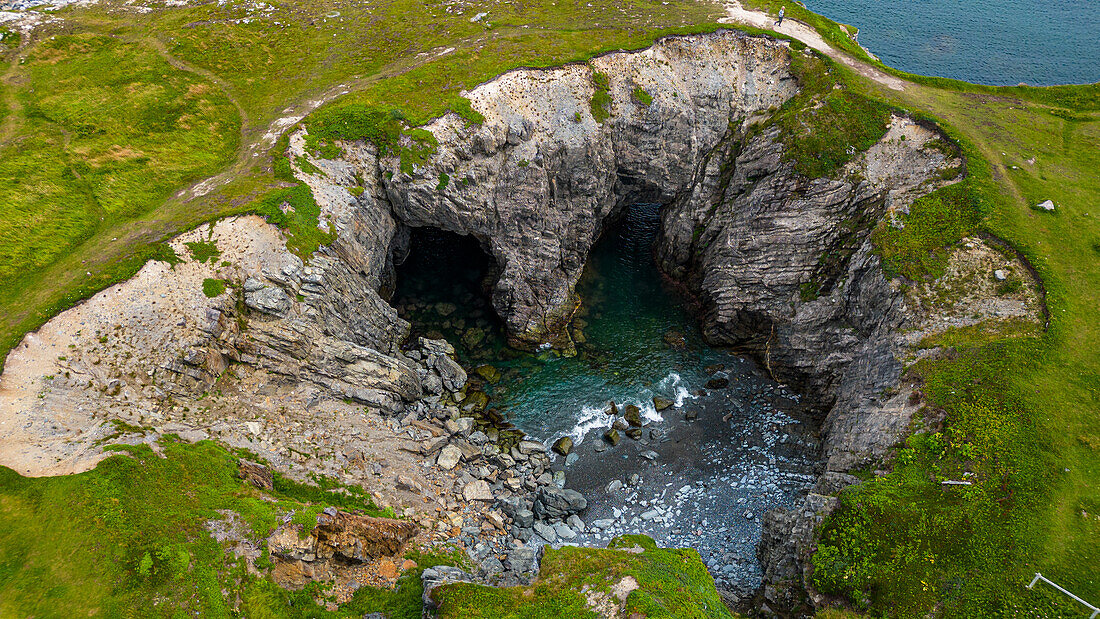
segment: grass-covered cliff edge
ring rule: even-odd
[[[107,4],[61,10],[57,24],[38,29],[9,48],[0,166],[5,167],[0,258],[5,348],[62,306],[134,271],[143,259],[162,251],[157,241],[214,216],[265,208],[268,193],[288,189],[275,171],[263,136],[287,108],[347,88],[357,101],[401,113],[414,125],[447,108],[462,111],[457,92],[515,65],[554,65],[618,47],[639,47],[671,29],[698,30],[722,14],[717,6],[609,3],[472,6],[459,15],[438,6],[394,4],[372,7],[314,5],[157,7],[141,14]],[[941,248],[982,230],[1007,240],[1031,260],[1045,282],[1051,325],[1044,334],[961,331],[940,338],[951,354],[917,366],[930,404],[925,421],[896,457],[843,496],[841,510],[825,524],[811,582],[821,591],[870,614],[978,616],[1071,605],[1022,588],[1037,570],[1095,602],[1100,591],[1091,567],[1100,562],[1100,467],[1098,328],[1100,232],[1095,206],[1100,195],[1100,103],[1095,86],[997,89],[906,76],[899,92],[837,66],[853,92],[939,120],[961,144],[969,162],[966,185],[915,205],[904,229],[880,234],[883,258],[911,280],[935,273]],[[212,580],[232,574],[210,568],[223,560],[193,525],[201,510],[240,505],[239,489],[208,473],[187,478],[152,465],[149,481],[129,475],[116,462],[81,476],[45,481],[3,477],[1,515],[20,525],[2,540],[5,561],[0,578],[4,614],[68,615],[71,609],[113,611],[159,597],[214,615],[222,611]],[[210,502],[157,511],[162,522],[143,516],[133,488],[197,492]],[[830,99],[821,129],[857,136],[865,127],[850,122],[874,115],[874,105]],[[814,20],[833,47],[860,54],[834,25]],[[305,207],[304,222],[287,221],[306,249],[317,242]],[[816,134],[801,141],[792,123],[791,150],[813,158]],[[70,512],[71,536],[36,515]],[[938,482],[967,474],[973,486],[946,490]],[[212,458],[211,454],[181,446],[169,458]],[[115,602],[84,593],[99,578]],[[223,180],[186,193],[187,184],[219,173]],[[272,589],[270,606],[300,608]],[[1046,198],[1058,204],[1054,214],[1032,208]],[[196,597],[177,595],[192,580]],[[83,494],[63,486],[93,485]]]

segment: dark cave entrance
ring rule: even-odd
[[[453,345],[465,365],[482,363],[499,357],[504,347],[505,338],[503,322],[492,307],[491,298],[492,288],[500,274],[497,263],[474,237],[431,227],[409,227],[409,240],[402,260],[401,251],[396,256],[396,284],[390,303],[412,326],[411,340],[421,336],[433,339],[445,339]]]

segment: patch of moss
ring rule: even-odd
[[[306,261],[320,246],[332,243],[335,239],[336,233],[333,225],[329,223],[327,232],[320,229],[320,208],[315,201],[311,190],[306,184],[300,184],[292,188],[274,190],[255,204],[253,210],[284,230],[287,236],[287,248]]]
[[[609,92],[609,76],[603,72],[593,71],[591,78],[594,88],[594,92],[590,102],[590,110],[593,117],[597,122],[601,124],[609,118],[611,114],[611,107],[612,101]]]
[[[815,55],[797,54],[792,57],[791,68],[800,85],[800,92],[784,103],[767,124],[780,128],[779,138],[784,145],[783,158],[794,162],[799,173],[811,178],[831,176],[858,154],[867,150],[885,135],[892,110],[890,106],[852,91],[829,64]]]
[[[639,86],[635,86],[631,92],[632,99],[638,103],[647,107],[651,105],[653,101],[653,97],[645,90]]]
[[[202,263],[212,263],[216,262],[221,253],[214,241],[197,241],[185,243],[193,260]]]
[[[203,282],[203,293],[209,298],[213,298],[219,296],[225,292],[226,288],[226,284],[225,280],[219,279],[206,278]]]

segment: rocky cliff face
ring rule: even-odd
[[[359,298],[349,299],[346,284],[308,302],[319,310],[327,331],[382,350],[392,350],[403,332],[376,294],[402,253],[405,226],[431,226],[475,237],[496,261],[499,272],[492,299],[516,346],[572,348],[567,326],[578,302],[574,290],[589,252],[602,230],[629,205],[640,201],[665,203],[659,261],[668,274],[686,283],[705,303],[705,333],[716,344],[741,346],[759,355],[777,378],[795,384],[831,415],[829,422],[859,439],[828,441],[830,466],[844,470],[892,445],[912,410],[879,401],[879,394],[896,384],[901,369],[895,332],[907,317],[902,296],[883,276],[866,236],[888,210],[904,209],[917,195],[933,190],[935,172],[949,163],[941,152],[923,146],[936,132],[897,117],[883,139],[829,179],[805,178],[785,159],[777,129],[751,131],[797,91],[786,42],[724,31],[713,35],[667,38],[637,53],[615,53],[561,69],[512,71],[467,93],[486,122],[474,127],[452,113],[425,126],[439,142],[435,153],[421,165],[404,168],[396,155],[380,157],[369,144],[347,143],[341,160],[311,160],[321,173],[301,174],[341,234],[330,252],[341,258],[343,271],[361,273]],[[610,99],[607,118],[593,117],[593,97],[604,88]],[[291,139],[293,155],[309,157],[303,132]],[[362,181],[363,194],[350,193]],[[336,281],[355,281],[344,273]],[[869,408],[881,414],[861,416]]]

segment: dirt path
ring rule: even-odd
[[[892,76],[829,45],[814,28],[802,22],[792,19],[785,19],[782,26],[776,26],[774,17],[761,11],[745,9],[738,0],[730,0],[725,6],[728,17],[718,20],[724,23],[738,23],[762,29],[768,29],[788,35],[804,43],[810,47],[847,66],[865,77],[894,90],[903,91],[907,85],[906,81]]]

